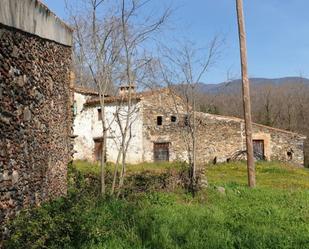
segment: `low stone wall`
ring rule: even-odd
[[[0,24],[0,225],[6,219],[15,215],[21,208],[39,204],[43,201],[65,194],[67,190],[66,184],[67,164],[71,159],[71,137],[72,113],[71,109],[72,93],[70,89],[70,83],[71,47],[66,46]]]

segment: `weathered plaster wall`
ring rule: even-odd
[[[39,36],[42,38],[54,41],[68,46],[72,46],[72,31],[70,27],[69,27],[58,18],[43,4],[38,0],[1,0],[0,15],[0,23],[5,25],[11,27]]]
[[[76,104],[76,114],[74,118],[73,131],[74,136],[76,136],[74,139],[74,160],[85,160],[83,159],[93,160],[93,151],[94,143],[92,137],[92,124],[94,117],[91,112],[85,110],[83,105],[85,104],[87,99],[92,97],[91,96],[78,93],[74,92],[74,100]]]
[[[70,88],[71,48],[12,28],[8,29],[0,24],[0,224],[7,218],[14,216],[21,208],[39,204],[43,201],[65,194],[67,190],[66,183],[67,165],[71,158],[72,149],[70,140],[72,120],[71,102],[73,97]],[[1,13],[8,1],[1,1]],[[9,1],[11,5],[17,1]]]
[[[95,160],[94,155],[94,145],[95,147],[94,139],[102,137],[102,124],[98,117],[98,106],[83,106],[87,99],[86,95],[75,93],[75,101],[77,101],[77,114],[74,121],[74,135],[77,136],[74,141],[74,160],[88,160],[92,161]],[[133,133],[127,155],[127,163],[138,163],[143,161],[142,153],[143,145],[142,128],[142,113],[138,101],[131,108],[137,111],[131,116],[132,128],[132,135]],[[108,103],[105,107],[106,120],[109,127],[107,134],[106,146],[107,150],[107,161],[116,162],[121,139],[121,134],[119,126],[115,120],[115,114],[117,110],[117,105],[114,103]],[[127,106],[125,104],[121,111],[125,117],[127,112],[126,110]],[[124,127],[125,119],[121,122]]]
[[[190,136],[186,135],[187,128],[184,123],[184,111],[181,107],[181,100],[177,101],[167,93],[146,98],[142,101],[144,109],[144,127],[143,131],[144,135],[144,157],[145,161],[153,161],[153,142],[170,142],[170,160],[187,160],[187,143],[184,141],[190,141]],[[197,128],[196,132],[197,146],[197,162],[201,163],[218,162],[225,162],[234,156],[238,151],[242,151],[246,149],[245,140],[244,125],[243,120],[230,117],[226,117],[202,113],[196,113],[196,122]],[[293,150],[293,159],[289,162],[299,165],[303,165],[304,161],[303,146],[304,138],[297,134],[254,124],[253,127],[253,139],[264,139],[265,155],[267,160],[272,160],[289,161],[287,152]],[[163,116],[163,121],[162,127],[157,125],[157,116]],[[176,124],[171,122],[171,115],[177,115],[177,120]],[[174,104],[177,103],[177,108],[177,112]]]
[[[135,102],[132,107],[132,110],[136,110],[132,114],[130,118],[130,123],[132,124],[131,128],[131,132],[132,136],[130,140],[127,155],[127,163],[133,163],[131,164],[139,163],[143,161],[142,153],[143,147],[143,137],[141,131],[143,127],[143,121],[142,114],[139,102]],[[121,133],[120,128],[118,124],[114,119],[114,113],[116,112],[117,106],[113,104],[109,104],[106,109],[107,120],[109,120],[110,128],[107,135],[107,160],[109,161],[116,162],[118,153],[120,147],[121,139]],[[121,123],[122,127],[125,127],[127,113],[128,113],[127,105],[124,105],[119,111],[122,118]]]

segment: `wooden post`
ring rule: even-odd
[[[247,153],[247,163],[248,179],[248,183],[249,187],[255,187],[256,183],[255,176],[255,171],[253,150],[252,133],[252,122],[251,113],[250,90],[250,86],[248,77],[247,58],[246,38],[245,29],[243,7],[243,0],[236,0],[237,13],[239,36],[240,49],[241,65],[242,80],[243,98],[244,114],[245,122],[246,143]]]

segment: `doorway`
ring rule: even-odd
[[[100,161],[102,157],[103,140],[103,138],[101,137],[99,138],[94,138],[94,157],[96,161]],[[106,150],[105,152],[104,159],[106,163]]]
[[[264,140],[253,140],[253,148],[254,156],[256,160],[265,160],[265,155]]]
[[[168,162],[169,160],[169,143],[167,142],[163,143],[154,143],[154,161],[157,162],[164,162],[164,161]]]

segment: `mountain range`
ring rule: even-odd
[[[242,83],[240,79],[236,79],[238,80],[234,80],[215,84],[199,83],[197,84],[200,92],[205,93],[215,94],[222,93],[232,93],[241,91]],[[286,77],[282,78],[276,78],[272,79],[264,78],[250,78],[250,83],[252,86],[263,85],[273,85],[296,84],[296,83],[300,84],[304,84],[309,86],[309,79],[301,77]]]

